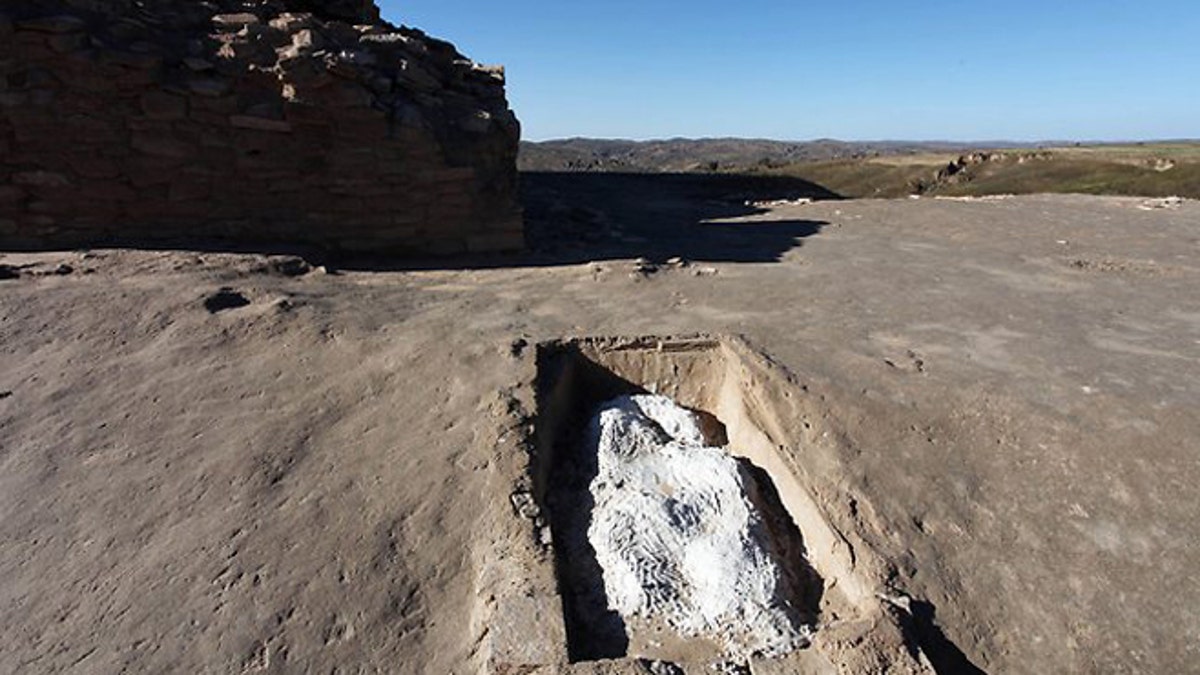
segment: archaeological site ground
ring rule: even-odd
[[[809,157],[731,170],[735,148],[711,165],[630,166],[641,157],[575,143],[520,150],[518,122],[505,97],[503,69],[475,64],[447,42],[383,21],[372,2],[42,0],[0,2],[0,671],[16,673],[392,673],[508,675],[563,674],[1186,673],[1200,664],[1200,517],[1200,202],[1147,189],[1120,195],[992,193],[976,187],[1055,160],[1010,147],[976,155],[963,148],[909,173],[917,148],[877,148],[892,198],[862,199],[861,157]],[[1190,185],[1190,158],[1149,160],[1140,149],[1121,166]]]

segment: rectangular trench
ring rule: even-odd
[[[579,590],[600,573],[595,561],[563,543],[577,535],[575,505],[563,497],[565,487],[580,481],[581,434],[597,406],[618,396],[649,393],[661,394],[694,411],[728,440],[727,451],[744,463],[764,497],[760,508],[792,539],[803,543],[784,545],[786,573],[794,589],[796,605],[811,623],[853,617],[875,599],[855,572],[853,556],[843,536],[828,524],[822,509],[802,482],[802,438],[818,435],[813,423],[795,419],[798,391],[757,354],[730,338],[695,337],[579,340],[545,343],[538,346],[538,404],[532,472],[534,497],[547,511],[555,545],[555,560],[570,662],[630,658],[678,661],[717,659],[712,646],[671,639],[668,635],[630,635],[618,615],[596,610],[596,601]]]

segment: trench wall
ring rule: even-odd
[[[503,69],[476,65],[443,41],[381,21],[373,2],[298,0],[187,2],[179,0],[38,0],[0,3],[0,248],[12,250],[91,245],[226,241],[238,244],[300,244],[353,252],[443,254],[521,249],[523,227],[516,196],[516,155],[520,128],[505,99]]]
[[[478,591],[490,599],[476,619],[488,626],[487,673],[507,673],[570,661],[573,668],[546,672],[596,672],[617,663],[641,670],[638,659],[659,657],[617,642],[594,642],[596,631],[572,613],[569,582],[563,583],[563,560],[550,554],[557,540],[554,490],[570,467],[570,454],[596,405],[620,394],[650,392],[662,394],[708,417],[728,437],[730,454],[746,459],[769,477],[784,510],[803,538],[804,559],[823,583],[819,603],[820,623],[811,646],[778,659],[752,658],[748,670],[755,673],[889,672],[928,675],[934,672],[914,632],[903,593],[890,587],[894,567],[867,542],[883,534],[858,515],[870,505],[848,482],[842,462],[847,444],[822,396],[808,391],[808,386],[740,338],[725,336],[574,338],[537,345],[537,421],[519,446],[532,451],[499,453],[495,481],[516,487],[515,491],[503,488],[499,511],[531,521],[539,544],[511,533],[513,519],[493,518],[484,530],[492,540],[485,550]],[[530,632],[528,616],[537,613],[540,632]],[[537,563],[522,568],[520,550]],[[550,522],[551,537],[542,532],[544,522]],[[518,504],[531,506],[524,514]]]

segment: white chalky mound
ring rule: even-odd
[[[596,448],[599,469],[589,488],[594,504],[587,536],[601,568],[609,607],[627,619],[637,617],[666,623],[684,636],[711,638],[733,656],[778,655],[808,645],[811,628],[800,624],[782,595],[784,586],[779,567],[772,558],[760,514],[749,498],[747,479],[735,460],[719,448],[707,447],[697,416],[662,395],[622,396],[603,405],[591,421],[588,439]]]

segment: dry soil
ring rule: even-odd
[[[895,565],[894,585],[916,597],[964,663],[995,673],[1188,672],[1200,664],[1200,510],[1200,203],[1144,210],[1139,199],[1049,196],[973,201],[853,201],[743,209],[734,195],[647,185],[655,179],[534,178],[528,185],[535,254],[384,269],[360,264],[302,272],[253,252],[111,250],[5,254],[0,261],[15,278],[0,281],[0,670],[7,672],[478,672],[483,628],[473,623],[477,522],[492,501],[487,489],[497,401],[534,377],[530,344],[573,335],[740,333],[791,371],[833,411],[847,449],[827,471],[863,496],[856,509],[876,549]]]

